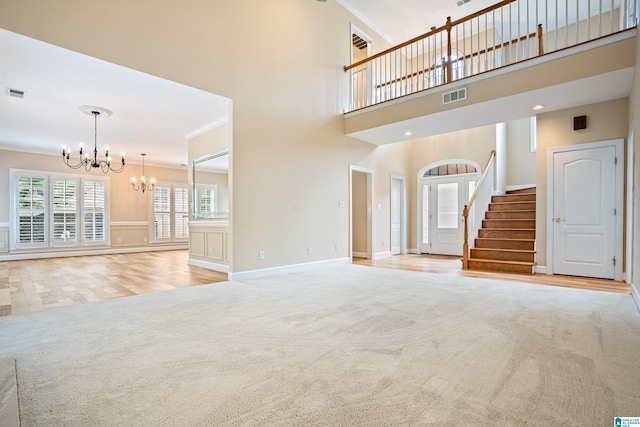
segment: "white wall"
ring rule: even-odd
[[[531,118],[527,118],[513,121],[507,123],[507,187],[514,186],[536,185],[536,153],[531,151]]]
[[[231,215],[232,237],[231,270],[237,272],[347,257],[348,247],[348,208],[339,208],[339,201],[348,202],[349,163],[374,168],[374,196],[384,208],[376,212],[375,224],[379,235],[389,235],[388,202],[390,172],[405,175],[403,145],[378,148],[344,136],[342,112],[348,100],[349,80],[342,67],[350,62],[351,48],[350,22],[371,34],[375,33],[335,2],[273,0],[269,3],[246,0],[227,2],[202,2],[194,0],[167,2],[116,0],[101,4],[77,0],[49,2],[26,0],[19,2],[3,2],[0,27],[121,65],[227,97],[233,102],[232,132]],[[387,47],[381,38],[374,38],[374,46],[379,50]],[[387,250],[381,241],[375,241],[375,252]],[[259,260],[258,251],[265,251],[265,259]],[[307,246],[313,246],[313,254],[307,254]]]

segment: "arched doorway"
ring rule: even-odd
[[[480,176],[480,168],[478,164],[469,160],[451,159],[430,164],[422,168],[418,174],[418,253],[453,255],[462,255],[463,234],[462,213],[463,206],[467,203],[474,190]]]

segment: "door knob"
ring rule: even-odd
[[[559,217],[555,218],[555,222],[559,222],[564,221],[560,218]]]

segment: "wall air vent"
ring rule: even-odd
[[[449,104],[455,102],[461,101],[467,99],[467,87],[456,90],[442,94],[442,101],[443,105]]]
[[[7,87],[6,92],[7,96],[13,97],[21,99],[24,99],[26,95],[26,92],[20,90]]]
[[[462,5],[470,2],[470,0],[459,0],[456,2],[458,6],[462,6]]]

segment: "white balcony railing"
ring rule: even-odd
[[[636,26],[636,0],[505,0],[462,19],[453,21],[449,18],[445,25],[397,46],[345,67],[351,78],[351,97],[347,112],[367,107],[425,90],[478,74],[602,37]]]

